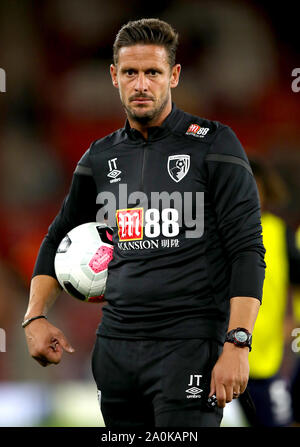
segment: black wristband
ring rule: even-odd
[[[44,315],[40,315],[38,316],[37,316],[27,319],[26,320],[22,322],[22,327],[24,328],[33,321],[40,318],[46,318],[46,319],[48,318]]]

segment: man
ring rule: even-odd
[[[246,155],[232,130],[221,124],[190,115],[176,108],[171,99],[171,90],[178,85],[181,68],[175,61],[178,36],[169,24],[157,19],[143,19],[123,25],[114,42],[114,61],[110,69],[113,84],[118,90],[128,118],[125,127],[102,139],[95,141],[79,162],[74,174],[70,191],[41,246],[32,281],[25,329],[30,354],[43,366],[60,361],[63,350],[73,351],[63,334],[43,317],[54,301],[60,289],[55,276],[53,261],[58,244],[70,229],[84,222],[95,220],[97,202],[100,207],[96,220],[107,219],[113,228],[114,259],[110,262],[102,321],[99,326],[92,361],[92,369],[101,399],[101,408],[106,426],[144,427],[148,425],[163,426],[220,426],[224,405],[245,391],[249,374],[248,353],[251,346],[251,336],[261,300],[265,264],[261,233],[259,200],[256,186]],[[218,405],[211,409],[206,402],[215,394]],[[112,220],[113,201],[117,208]],[[227,330],[229,340],[224,344]]]
[[[285,184],[277,173],[261,160],[257,159],[249,159],[258,188],[260,198],[263,241],[266,251],[265,259],[268,267],[265,276],[263,292],[263,304],[255,324],[255,333],[253,341],[252,352],[248,362],[250,366],[248,388],[256,408],[256,413],[251,415],[242,397],[239,402],[244,409],[249,423],[253,426],[263,426],[274,427],[291,425],[292,418],[291,398],[286,379],[280,374],[285,346],[285,332],[284,328],[287,315],[289,289],[291,285],[296,286],[300,279],[300,253],[297,249],[295,235],[291,228],[282,219],[269,210],[282,206],[287,201],[288,195]]]

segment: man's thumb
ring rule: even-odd
[[[63,336],[62,339],[60,341],[61,345],[65,351],[69,352],[70,353],[76,352],[75,351],[75,350],[70,344]]]

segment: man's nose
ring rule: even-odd
[[[147,79],[144,73],[139,73],[136,80],[135,90],[138,91],[147,91],[148,88],[147,83]]]

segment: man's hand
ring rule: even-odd
[[[25,328],[25,334],[30,355],[41,365],[45,367],[51,364],[58,364],[60,361],[64,350],[70,353],[75,351],[73,347],[69,343],[62,332],[57,328],[51,324],[45,319],[38,319],[33,321],[27,326]]]
[[[209,397],[215,393],[219,407],[224,408],[227,402],[231,402],[233,398],[237,398],[246,389],[249,377],[249,366],[248,357],[249,349],[246,347],[240,348],[231,343],[225,343],[224,346],[223,351],[216,363],[212,371]]]

